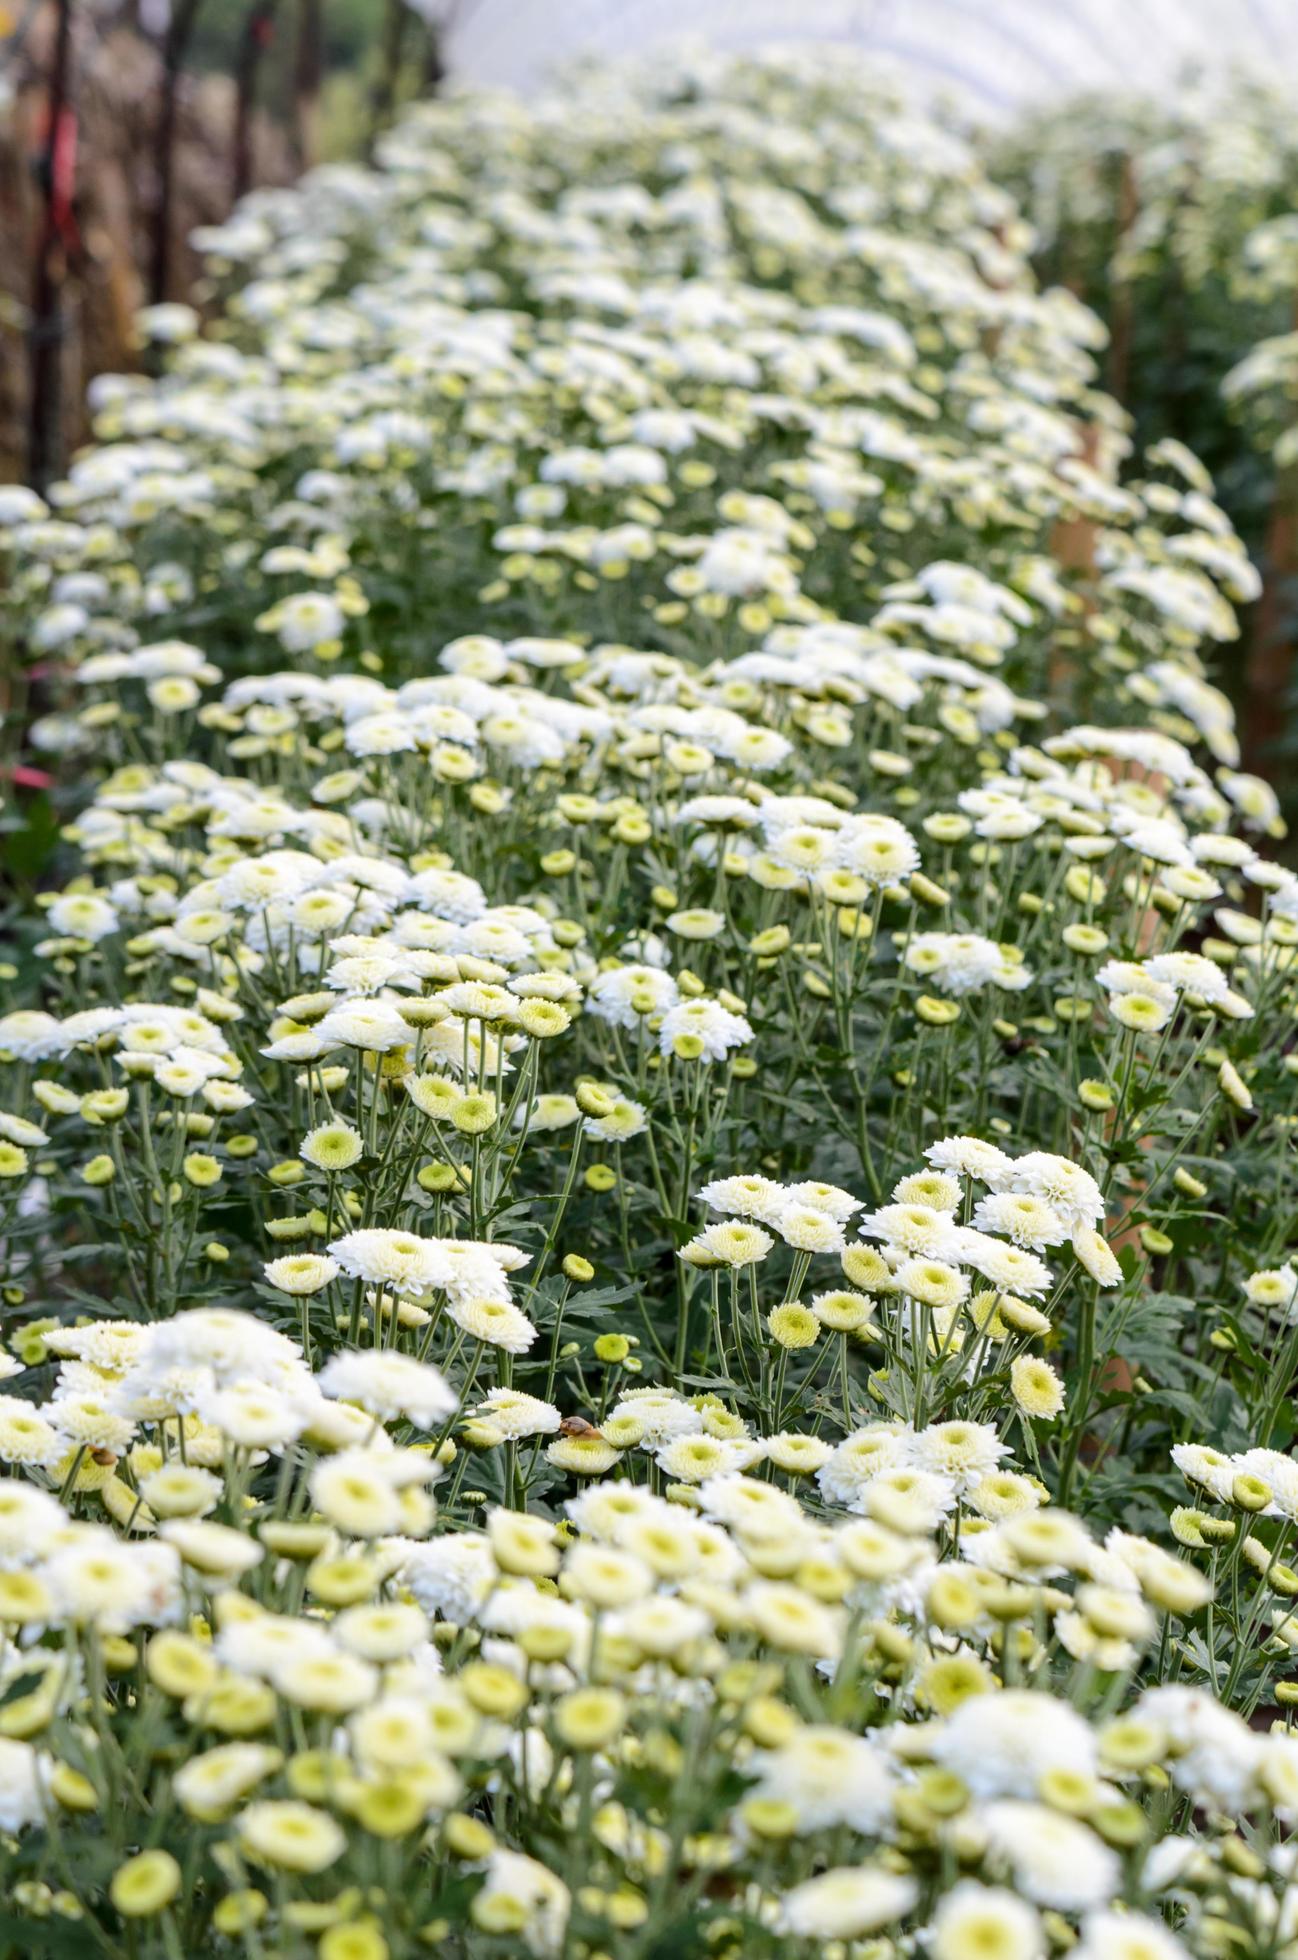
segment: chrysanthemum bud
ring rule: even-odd
[[[1085,1108],[1096,1113],[1106,1113],[1115,1107],[1115,1094],[1108,1084],[1092,1078],[1086,1078],[1078,1084],[1078,1096]]]
[[[1221,1062],[1218,1074],[1219,1085],[1224,1095],[1242,1111],[1251,1111],[1253,1107],[1253,1096],[1236,1067],[1228,1058]]]
[[[1272,1493],[1268,1485],[1259,1477],[1248,1474],[1240,1474],[1234,1478],[1231,1487],[1231,1502],[1242,1510],[1257,1513],[1265,1510],[1272,1500]]]
[[[112,1904],[123,1917],[130,1919],[150,1917],[160,1912],[176,1898],[182,1883],[181,1869],[175,1858],[162,1847],[140,1852],[120,1866],[114,1874],[109,1887]]]
[[[182,1167],[186,1181],[195,1188],[203,1189],[213,1187],[222,1178],[222,1168],[217,1159],[204,1153],[190,1153],[184,1158]]]

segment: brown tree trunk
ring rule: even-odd
[[[157,158],[158,186],[150,255],[149,295],[151,303],[160,303],[167,298],[171,260],[175,138],[178,93],[185,57],[202,0],[175,0],[164,41],[160,108],[157,129]]]

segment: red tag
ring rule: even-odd
[[[77,121],[74,109],[69,105],[64,105],[57,118],[52,147],[52,168],[50,193],[52,218],[66,245],[72,248],[77,244],[78,235],[73,206],[75,190],[77,146]]]

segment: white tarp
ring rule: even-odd
[[[779,41],[844,42],[907,75],[921,93],[955,92],[976,115],[995,117],[1090,89],[1168,95],[1190,77],[1201,83],[1233,67],[1274,78],[1298,68],[1298,0],[412,0],[419,10],[445,20],[452,68],[464,81],[525,87],[534,85],[556,64],[583,54],[612,59],[698,40],[719,49],[744,49]]]

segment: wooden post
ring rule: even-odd
[[[28,477],[33,486],[42,491],[56,472],[60,444],[64,316],[61,300],[67,272],[66,244],[60,221],[60,169],[63,147],[70,139],[72,0],[55,0],[55,24],[48,85],[48,125],[39,170],[43,209],[35,259],[29,334]]]
[[[370,123],[366,146],[367,156],[372,156],[378,137],[391,119],[395,104],[407,28],[411,15],[406,0],[388,0],[380,63],[370,102]]]
[[[179,88],[185,57],[202,0],[174,0],[163,46],[162,91],[157,131],[157,158],[158,184],[150,256],[149,299],[154,304],[165,301],[169,287],[174,176],[174,150]]]
[[[319,159],[320,145],[319,136],[320,102],[323,68],[323,0],[298,0],[297,35],[295,51],[293,86],[293,138],[297,167],[303,171],[311,169]]]
[[[444,28],[442,23],[429,18],[426,23],[427,37],[423,68],[423,89],[425,94],[430,96],[438,94],[447,77],[447,68],[444,46]]]
[[[1133,326],[1133,301],[1130,283],[1124,279],[1114,283],[1107,374],[1108,391],[1120,402],[1125,402],[1129,379]],[[1124,152],[1120,158],[1117,209],[1117,252],[1122,250],[1138,215],[1138,199],[1135,170],[1130,153]]]
[[[1291,622],[1292,584],[1298,572],[1298,505],[1293,468],[1277,472],[1263,551],[1263,588],[1254,613],[1244,672],[1242,744],[1244,767],[1265,774],[1271,747],[1284,722],[1294,662],[1294,636]],[[1294,331],[1298,331],[1298,300],[1292,314]]]
[[[1292,625],[1288,624],[1292,600],[1285,588],[1291,586],[1298,568],[1298,534],[1291,481],[1286,471],[1277,480],[1265,541],[1263,559],[1264,586],[1254,616],[1250,647],[1246,658],[1242,748],[1244,767],[1263,774],[1274,759],[1269,753],[1276,737],[1283,729],[1294,656]]]
[[[235,64],[235,116],[231,181],[232,200],[237,203],[251,187],[253,178],[252,123],[258,72],[262,58],[272,39],[274,17],[279,0],[251,0],[244,22]]]

